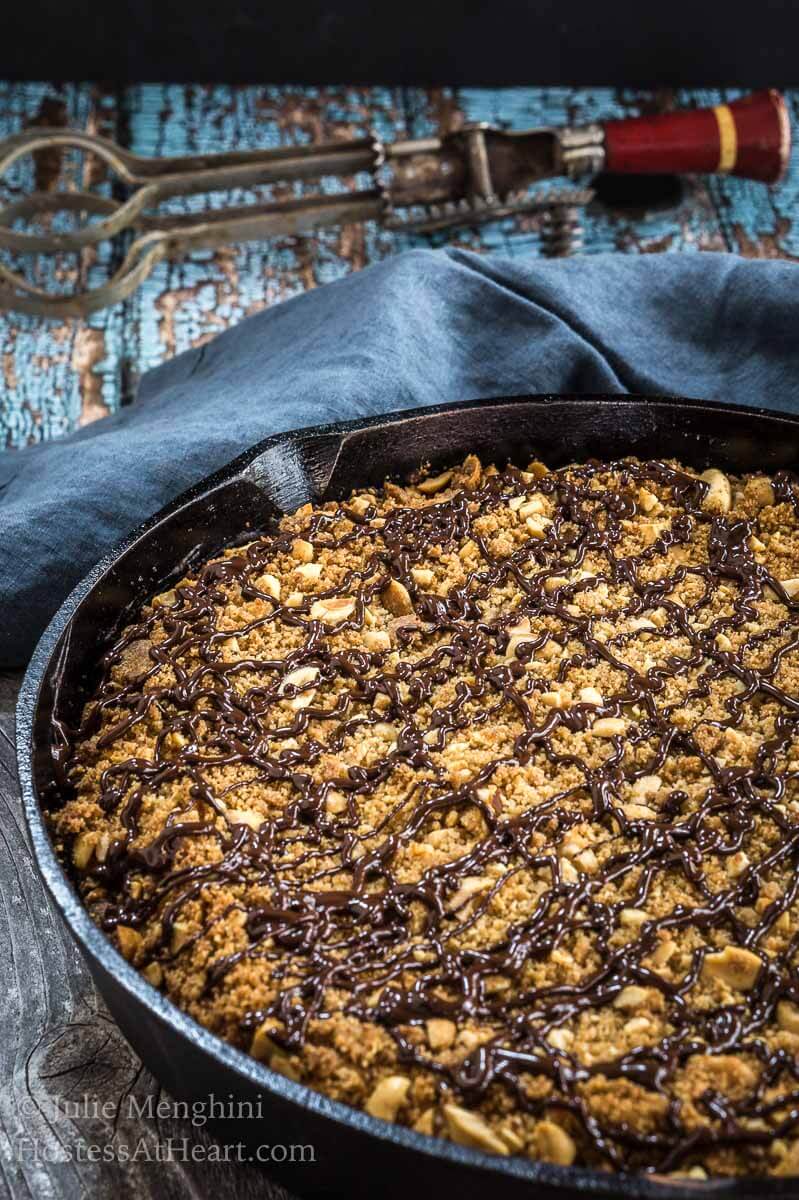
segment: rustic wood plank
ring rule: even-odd
[[[120,335],[124,316],[119,308],[92,316],[87,322],[42,320],[15,313],[0,313],[0,449],[54,437],[115,408],[119,394]],[[118,137],[118,96],[96,87],[74,85],[0,84],[0,138],[32,125],[74,129]],[[76,157],[44,154],[22,160],[7,182],[0,181],[0,197],[4,204],[31,189],[90,187],[103,194],[110,195],[110,184],[95,160],[83,162]],[[94,284],[106,276],[115,250],[105,246],[96,253],[31,260],[18,259],[15,265],[40,285],[54,291],[79,279]]]
[[[749,257],[799,259],[799,222],[796,218],[799,202],[799,154],[796,149],[799,138],[799,91],[786,92],[793,130],[794,150],[785,178],[774,188],[764,188],[754,182],[726,177],[719,177],[709,180],[709,188],[718,217],[719,226],[728,248]],[[720,95],[738,96],[738,90],[727,93],[709,92],[694,93],[699,103],[715,103]]]
[[[185,1135],[206,1144],[207,1134],[173,1119],[155,1123],[135,1118],[136,1108],[161,1095],[158,1084],[141,1066],[108,1015],[76,951],[50,904],[31,858],[21,813],[13,754],[13,705],[19,680],[0,676],[0,976],[12,984],[0,993],[0,1079],[0,1180],[8,1195],[75,1197],[285,1196],[257,1167],[185,1162],[74,1162],[81,1142],[136,1147],[154,1157],[156,1144]],[[46,323],[11,314],[0,315],[0,446],[49,438],[113,409],[131,396],[140,372],[189,346],[196,345],[255,310],[366,265],[417,241],[373,228],[352,227],[313,238],[219,251],[182,264],[163,264],[143,291],[126,304],[82,322]],[[491,89],[433,90],[139,87],[119,96],[86,86],[0,85],[0,137],[30,123],[64,124],[114,135],[144,154],[221,149],[234,144],[271,145],[361,134],[371,127],[387,139],[455,128],[465,120],[494,120],[518,128],[548,122],[587,121],[670,104],[715,103],[727,94],[717,91],[635,96],[603,89]],[[611,212],[597,208],[585,217],[586,252],[729,249],[755,256],[799,257],[799,231],[791,222],[799,196],[799,163],[794,163],[785,182],[772,191],[740,180],[689,181],[680,207],[664,211]],[[458,245],[521,257],[538,251],[539,222],[527,219],[458,235]],[[84,1096],[112,1104],[114,1116],[73,1115],[64,1106]],[[56,267],[99,280],[112,261],[103,255]],[[38,163],[39,183],[46,185],[53,164]],[[799,119],[799,91],[789,95],[795,125]],[[111,186],[101,171],[91,181],[108,194]]]
[[[161,264],[126,306],[127,339],[126,354],[136,374],[191,346],[196,346],[254,311],[379,260],[397,249],[397,238],[371,224],[324,231],[312,238],[291,238],[194,255],[190,261]],[[268,147],[364,136],[372,128],[380,137],[391,139],[406,136],[403,100],[399,90],[333,88],[301,89],[260,87],[236,88],[145,86],[131,89],[128,95],[130,144],[138,153],[151,155],[211,152],[234,145]],[[168,205],[172,211],[185,212],[197,207],[198,199],[177,198]],[[235,203],[251,203],[256,194],[245,190],[233,198]],[[369,183],[361,176],[360,187]]]
[[[137,1115],[165,1098],[157,1082],[142,1066],[108,1014],[75,947],[48,898],[33,861],[22,814],[13,749],[13,711],[20,678],[0,674],[0,979],[0,1029],[0,1195],[46,1200],[80,1200],[89,1195],[95,1200],[174,1200],[188,1196],[218,1200],[291,1200],[283,1189],[269,1181],[261,1168],[249,1163],[182,1161],[180,1150],[164,1162],[155,1158],[172,1139],[188,1138],[204,1152],[213,1142],[204,1129],[171,1116],[153,1121]],[[88,1146],[108,1147],[112,1161],[85,1161]]]
[[[253,311],[411,246],[431,242],[370,227],[351,226],[312,238],[275,240],[271,243],[195,255],[188,263],[162,264],[145,287],[125,304],[81,322],[52,323],[0,313],[0,447],[50,438],[130,401],[141,373],[181,350],[199,344]],[[714,90],[636,93],[599,88],[434,89],[138,86],[115,95],[87,85],[0,84],[0,137],[31,123],[67,124],[108,133],[140,153],[157,154],[223,149],[233,145],[267,146],[358,135],[371,128],[387,139],[454,128],[466,120],[491,120],[516,128],[547,123],[582,122],[679,105],[706,105],[739,93]],[[799,155],[795,155],[787,179],[774,189],[730,178],[686,180],[677,206],[659,208],[628,183],[623,191],[624,208],[592,206],[585,219],[585,252],[648,252],[728,249],[752,256],[799,258],[799,227],[792,220],[799,197]],[[521,257],[539,252],[540,218],[527,217],[456,234],[454,244]],[[63,275],[73,269],[98,282],[118,258],[120,246],[59,269]],[[795,129],[799,121],[799,90],[788,94]],[[94,171],[92,183],[108,194],[111,186],[102,171]],[[200,201],[175,200],[173,205],[182,212]],[[52,181],[52,164],[46,165],[44,184]]]
[[[668,93],[628,93],[607,88],[588,89],[553,88],[547,89],[463,89],[412,93],[413,136],[423,136],[457,127],[464,121],[489,121],[515,130],[543,125],[581,124],[633,115],[691,103],[691,96]],[[585,253],[672,251],[696,249],[726,249],[718,215],[705,180],[698,178],[685,181],[679,205],[662,210],[637,206],[615,212],[595,203],[583,216]],[[459,233],[457,243],[472,250],[484,250],[522,258],[538,252],[541,217],[523,217],[499,222],[479,232],[467,231]],[[632,206],[642,189],[633,181],[616,189]]]

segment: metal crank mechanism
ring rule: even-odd
[[[84,191],[32,192],[0,208],[0,248],[18,255],[78,252],[131,229],[136,233],[119,268],[102,287],[55,295],[30,283],[22,274],[0,261],[0,308],[56,317],[83,316],[128,297],[161,259],[181,257],[194,249],[307,233],[338,224],[373,220],[392,230],[425,236],[509,217],[541,214],[540,235],[544,254],[569,255],[581,247],[580,210],[594,198],[589,182],[599,171],[634,174],[729,173],[769,183],[781,178],[790,154],[790,125],[782,96],[767,90],[717,107],[572,127],[506,131],[487,124],[468,125],[444,136],[385,144],[369,137],[320,145],[155,159],[135,155],[105,139],[82,133],[31,128],[0,143],[0,177],[27,154],[72,148],[97,155],[116,178],[115,193],[129,193],[121,200]],[[233,189],[316,181],[333,177],[343,180],[341,189],[180,214],[158,211],[164,199]],[[83,221],[69,232],[53,232],[47,222],[65,212]],[[362,173],[371,176],[371,187],[354,191],[350,182]],[[529,189],[547,179],[564,181],[531,193]],[[33,221],[45,229],[31,231]]]
[[[474,123],[440,139],[392,144],[386,151],[385,160],[393,169],[393,179],[385,189],[386,205],[384,224],[390,229],[418,234],[431,234],[526,214],[547,214],[557,223],[556,214],[575,211],[593,200],[593,189],[564,186],[549,188],[531,195],[526,190],[531,184],[558,174],[573,176],[584,175],[598,159],[568,162],[561,154],[563,170],[557,170],[556,141],[562,134],[546,129],[517,133],[502,131],[486,123]],[[397,216],[396,207],[413,208],[423,206],[422,215]],[[571,243],[559,252],[568,253],[573,248]]]

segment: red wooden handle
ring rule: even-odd
[[[783,97],[773,89],[755,93],[739,100],[708,109],[678,112],[609,122],[604,126],[607,171],[617,173],[706,173],[725,173],[770,183],[776,182],[786,170],[790,152],[790,121]]]

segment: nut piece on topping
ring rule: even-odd
[[[449,1048],[455,1040],[457,1029],[455,1023],[445,1018],[430,1018],[425,1022],[428,1044],[433,1051]]]
[[[576,1158],[577,1150],[574,1140],[561,1126],[551,1120],[544,1120],[539,1123],[535,1132],[535,1136],[538,1156],[541,1160],[564,1166],[569,1166],[573,1164]]]
[[[257,1027],[252,1038],[249,1050],[250,1055],[260,1062],[267,1062],[271,1056],[276,1051],[277,1047],[271,1036],[275,1030],[275,1023],[272,1019],[268,1019]]]
[[[95,856],[98,863],[105,863],[107,855],[112,843],[112,838],[109,832],[104,832],[99,835],[95,849]]]
[[[667,938],[666,940],[662,940],[651,953],[650,959],[654,967],[661,967],[667,965],[677,950],[677,944],[672,940]]]
[[[433,584],[435,577],[433,571],[427,568],[416,567],[411,569],[411,574],[417,586],[428,588]]]
[[[744,851],[738,851],[728,858],[727,863],[728,872],[734,879],[743,874],[750,865],[750,860]]]
[[[409,592],[401,582],[396,579],[392,579],[382,593],[381,597],[384,607],[395,616],[404,616],[413,612],[413,606]]]
[[[173,588],[154,597],[151,603],[153,608],[166,607],[171,607],[176,603],[177,595]]]
[[[627,722],[621,718],[605,717],[596,720],[591,727],[589,732],[596,737],[609,738],[623,735],[627,727]]]
[[[245,824],[254,830],[259,830],[264,821],[264,817],[252,810],[244,809],[237,809],[229,808],[225,814],[228,820],[234,824]]]
[[[700,475],[701,479],[708,484],[708,491],[701,506],[708,512],[722,515],[730,511],[732,500],[731,486],[728,477],[721,471],[715,468],[709,468]]]
[[[649,999],[649,992],[645,988],[635,985],[629,985],[622,988],[613,1001],[613,1007],[625,1011],[635,1011],[645,1006]]]
[[[639,928],[651,918],[647,911],[630,907],[624,907],[620,913],[620,921],[622,925],[631,928]]]
[[[417,485],[419,491],[426,495],[432,495],[444,489],[453,477],[453,470],[448,470],[436,476],[426,479]]]
[[[631,820],[652,820],[657,816],[657,812],[649,806],[636,803],[626,803],[621,806],[626,817]]]
[[[89,831],[79,834],[73,843],[72,850],[72,859],[75,866],[80,870],[85,870],[94,856],[99,837],[97,833]]]
[[[461,467],[458,469],[456,479],[458,486],[468,489],[476,487],[480,481],[482,474],[482,465],[478,457],[474,454],[469,454],[464,461]]]
[[[142,970],[142,974],[149,983],[156,988],[160,987],[163,982],[163,970],[160,964],[156,961],[150,961]]]
[[[639,526],[641,538],[645,546],[652,546],[660,536],[666,526],[661,521],[654,521],[643,523]]]
[[[311,562],[301,562],[295,569],[295,574],[299,575],[302,579],[308,582],[314,582],[319,580],[323,568],[321,563]]]
[[[771,506],[776,503],[776,497],[773,485],[768,478],[761,476],[750,479],[745,486],[744,493],[746,499],[752,501],[758,509]]]
[[[350,597],[332,597],[326,599],[322,599],[314,602],[311,607],[310,612],[311,619],[321,621],[327,624],[339,624],[353,616],[356,606],[356,601]]]
[[[559,870],[562,880],[567,884],[574,884],[578,882],[579,878],[578,872],[569,859],[563,857],[559,859]]]
[[[170,947],[171,953],[174,955],[178,954],[181,949],[190,942],[193,936],[192,929],[185,922],[175,921],[172,927],[172,933]]]
[[[266,1063],[270,1069],[295,1082],[301,1079],[300,1073],[286,1052],[274,1041],[272,1036],[275,1031],[275,1023],[273,1019],[269,1019],[256,1029],[251,1042],[249,1052],[256,1060]]]
[[[509,639],[505,654],[505,660],[509,662],[514,660],[519,646],[532,640],[532,635],[529,633],[513,634]]]
[[[502,1140],[478,1114],[453,1103],[443,1104],[443,1112],[448,1133],[451,1140],[460,1145],[500,1155],[509,1155],[509,1149]]]
[[[656,775],[644,775],[637,779],[633,784],[631,790],[631,794],[635,800],[641,800],[659,791],[662,785],[662,780],[660,776]]]
[[[763,964],[757,954],[741,947],[728,945],[721,951],[708,954],[703,963],[702,978],[718,980],[737,990],[749,990],[756,982]]]
[[[123,956],[126,960],[131,961],[135,956],[142,944],[142,937],[140,933],[132,927],[124,925],[117,925],[117,934],[120,950]]]
[[[411,1083],[409,1078],[399,1075],[392,1075],[384,1078],[377,1084],[365,1103],[365,1109],[371,1115],[386,1121],[394,1122],[401,1107],[405,1102]]]
[[[314,548],[312,544],[306,540],[302,539],[294,539],[291,552],[293,557],[299,561],[305,563],[310,563],[314,557]]]
[[[253,585],[260,591],[269,596],[275,600],[279,600],[281,593],[281,584],[279,579],[271,573],[263,573],[252,581]]]
[[[510,638],[526,635],[532,637],[529,617],[523,616],[512,625],[507,627],[506,632]]]
[[[460,886],[455,892],[445,903],[445,909],[450,912],[454,912],[469,900],[480,893],[487,890],[491,887],[491,880],[484,876],[468,876],[463,879]]]
[[[523,519],[537,516],[545,513],[545,506],[541,497],[537,496],[533,496],[524,500],[518,509],[519,516]]]
[[[366,513],[372,506],[374,502],[373,498],[366,495],[359,495],[352,498],[349,503],[349,509],[358,517],[364,517]]]
[[[548,1043],[556,1049],[567,1053],[574,1042],[574,1035],[571,1031],[561,1028],[557,1028],[550,1031],[547,1037]]]
[[[531,537],[540,540],[545,538],[552,523],[551,519],[544,516],[537,515],[527,517],[525,524],[527,530]]]
[[[381,630],[366,630],[363,635],[363,643],[366,649],[372,652],[380,652],[390,650],[391,646],[391,638],[387,631]]]
[[[640,509],[643,513],[648,514],[656,510],[661,507],[658,497],[648,489],[642,486],[638,488],[637,498],[637,502]]]
[[[319,677],[319,668],[314,666],[306,665],[297,668],[287,674],[282,681],[278,689],[279,695],[284,695],[289,685],[295,688],[305,687],[315,682]]]
[[[592,848],[587,847],[574,857],[574,861],[581,870],[589,874],[594,874],[599,868],[599,862]]]
[[[788,1001],[781,1001],[777,1004],[776,1013],[778,1026],[781,1030],[795,1034],[799,1034],[799,1007],[795,1004]]]
[[[414,1123],[412,1127],[414,1131],[431,1136],[434,1134],[435,1109],[429,1106]]]
[[[347,797],[341,792],[336,790],[332,790],[328,792],[325,802],[326,811],[331,814],[339,814],[347,809],[348,804]]]

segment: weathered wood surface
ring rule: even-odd
[[[12,314],[0,314],[0,448],[53,437],[131,401],[140,373],[263,307],[423,241],[368,225],[331,230],[312,238],[290,239],[196,255],[188,262],[161,265],[143,288],[127,302],[82,322],[51,323]],[[455,128],[465,120],[492,120],[518,129],[538,124],[586,121],[674,105],[709,104],[737,95],[715,90],[648,94],[562,88],[428,90],[410,89],[141,86],[110,92],[91,86],[0,83],[0,137],[32,124],[70,126],[103,133],[143,154],[181,154],[243,146],[263,146],[357,136],[372,128],[386,140]],[[748,255],[799,258],[799,223],[792,225],[799,189],[799,155],[787,177],[776,189],[729,178],[689,181],[678,204],[663,210],[590,211],[585,221],[585,252],[731,250]],[[538,219],[523,218],[457,236],[458,245],[523,257],[538,252]],[[35,264],[42,280],[67,279],[76,273],[97,284],[118,260],[119,246],[50,267]],[[51,187],[60,164],[44,158],[27,177],[22,169],[0,197],[11,198],[34,180],[39,187]],[[79,178],[108,195],[110,182],[95,168]],[[794,126],[799,112],[799,90],[788,95]],[[179,212],[204,201],[177,199],[171,203]],[[68,162],[60,167],[76,179],[81,166]]]
[[[13,710],[19,678],[0,674],[0,1002],[0,1197],[40,1200],[135,1200],[212,1197],[216,1200],[291,1200],[256,1164],[185,1160],[179,1139],[187,1138],[202,1151],[213,1144],[203,1129],[169,1115],[153,1121],[138,1115],[165,1098],[156,1081],[141,1065],[102,1004],[78,952],[53,909],[32,860],[20,801],[13,746]],[[88,1162],[91,1146],[101,1147],[110,1161]]]
[[[148,1097],[161,1094],[113,1024],[51,906],[31,860],[20,807],[13,752],[13,706],[18,679],[0,676],[0,980],[0,1187],[8,1196],[73,1197],[282,1196],[257,1167],[179,1161],[77,1162],[80,1144],[151,1148],[185,1135],[204,1145],[203,1132],[172,1118],[157,1123],[134,1117]],[[140,373],[262,307],[335,278],[418,242],[371,227],[352,227],[309,238],[226,250],[159,267],[144,288],[126,303],[82,322],[49,323],[14,315],[0,315],[0,448],[50,438],[130,402]],[[112,94],[93,87],[0,84],[0,137],[31,124],[67,125],[107,134],[143,154],[170,154],[356,136],[373,127],[386,140],[451,129],[467,118],[500,121],[516,128],[551,122],[585,121],[668,104],[714,103],[724,94],[714,91],[634,97],[605,90],[536,89],[437,91],[362,89],[217,88],[141,86]],[[749,255],[799,257],[799,227],[791,225],[799,188],[799,166],[795,166],[776,190],[732,179],[689,182],[680,205],[658,212],[590,212],[585,223],[585,252],[730,249]],[[526,219],[459,235],[459,245],[520,256],[537,253],[537,221]],[[56,265],[60,279],[76,271],[98,283],[115,259],[105,252]],[[111,1102],[112,1116],[70,1115],[64,1107],[85,1097]],[[49,187],[59,166],[75,179],[78,166],[44,160],[36,163],[35,184]],[[88,181],[108,193],[109,183],[97,172]],[[789,96],[794,123],[799,112],[799,91]],[[13,183],[17,191],[32,180],[20,175]]]

